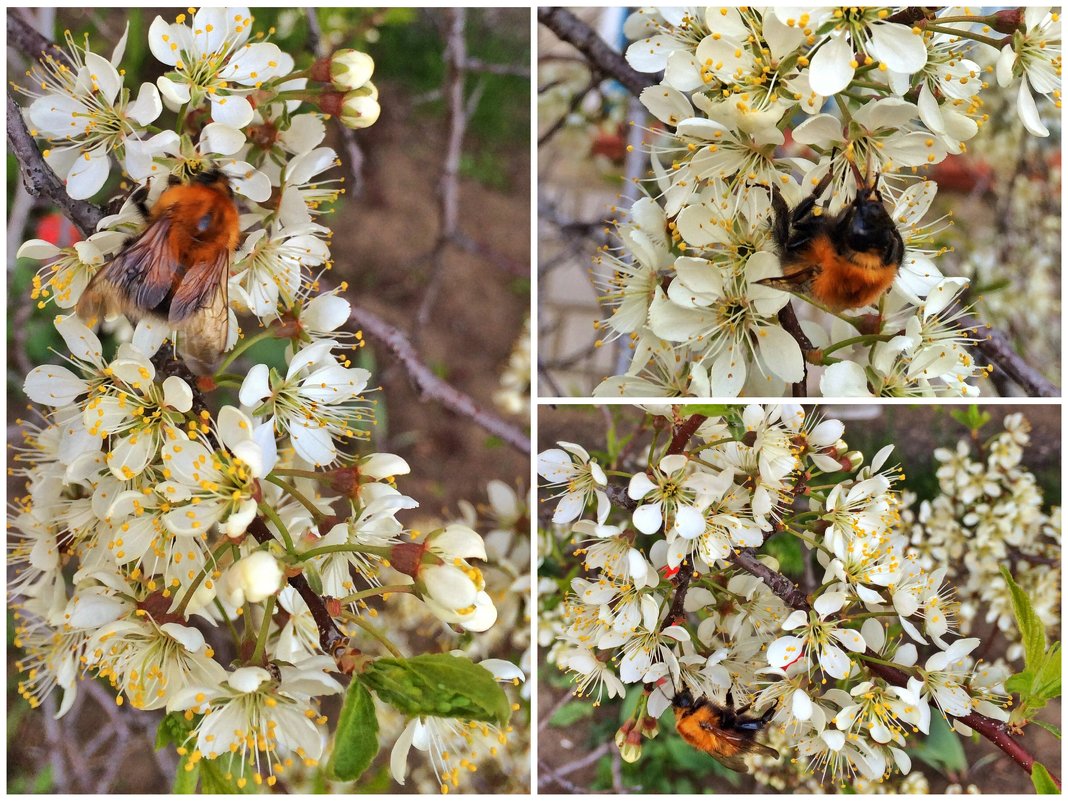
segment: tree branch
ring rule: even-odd
[[[45,160],[27,127],[20,109],[10,94],[7,99],[7,125],[8,147],[18,161],[23,184],[34,197],[47,201],[59,207],[63,212],[78,228],[84,237],[95,232],[97,223],[104,215],[103,211],[87,201],[71,199],[63,183]]]
[[[993,364],[998,367],[1031,397],[1061,397],[1060,389],[1037,370],[1029,365],[1015,352],[1004,333],[978,321],[970,316],[962,316],[960,322],[961,328],[975,331],[975,347]]]
[[[481,407],[470,397],[436,375],[422,362],[409,339],[403,333],[372,312],[353,304],[350,319],[368,334],[386,346],[401,363],[415,388],[422,398],[429,398],[439,402],[447,408],[469,419],[490,433],[499,437],[525,455],[530,453],[530,441],[523,431]]]
[[[579,50],[594,69],[617,80],[635,95],[639,95],[642,90],[656,82],[652,77],[639,73],[628,64],[623,56],[608,45],[585,23],[564,7],[539,7],[538,12],[538,20],[555,34],[558,38]]]

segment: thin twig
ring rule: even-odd
[[[401,363],[421,398],[435,400],[452,411],[470,420],[488,432],[500,438],[524,454],[530,454],[530,438],[519,428],[508,423],[493,413],[482,408],[470,397],[436,375],[420,358],[410,340],[399,330],[368,310],[353,304],[350,319],[366,333],[387,347]]]
[[[322,598],[311,587],[302,573],[287,578],[289,584],[298,592],[308,607],[317,626],[320,645],[326,654],[336,659],[340,651],[347,642],[349,638],[341,632],[333,618],[327,610]],[[266,544],[275,540],[262,518],[256,517],[250,525],[248,531],[259,544]]]
[[[590,79],[586,86],[572,96],[569,102],[567,110],[540,136],[537,143],[539,148],[554,136],[564,125],[572,114],[577,110],[588,94],[596,88],[601,79],[600,74],[593,70]]]
[[[791,300],[778,312],[778,320],[783,327],[797,342],[802,352],[803,375],[801,380],[791,385],[793,397],[807,397],[808,353],[815,350],[813,345],[801,327],[793,308]]]
[[[471,72],[480,72],[489,74],[527,78],[531,77],[529,67],[521,65],[516,65],[493,63],[486,62],[477,58],[467,58],[464,62],[464,70]]]
[[[963,316],[960,320],[960,324],[963,329],[973,330],[976,341],[975,346],[990,362],[998,367],[1031,397],[1059,397],[1061,393],[1059,388],[1034,368],[1029,365],[1015,352],[1004,333],[978,321],[969,316]]]

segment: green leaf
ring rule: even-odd
[[[363,684],[355,680],[349,684],[345,702],[339,717],[333,751],[327,768],[331,775],[342,781],[353,781],[359,778],[370,765],[379,750],[378,736],[378,723],[372,696]]]
[[[688,404],[684,407],[687,418],[697,413],[709,418],[717,418],[725,416],[730,410],[730,406],[726,404]]]
[[[155,740],[155,746],[156,750],[171,746],[177,747],[184,742],[190,730],[189,724],[185,720],[183,714],[172,712],[163,718],[158,725]]]
[[[247,763],[239,759],[232,759],[227,755],[212,760],[202,759],[196,764],[200,768],[201,794],[257,794],[259,785],[249,779],[249,767]]]
[[[385,658],[373,661],[358,678],[366,687],[375,692],[382,701],[411,717],[423,715],[474,720],[506,725],[511,715],[511,704],[491,672],[468,659],[447,654],[423,654],[409,659]]]
[[[590,717],[593,713],[593,705],[580,701],[573,701],[564,705],[550,717],[549,724],[556,727],[567,727],[572,725],[583,719]]]
[[[1056,725],[1039,720],[1036,719],[1030,722],[1034,725],[1036,725],[1050,733],[1059,740],[1061,739],[1061,729]]]
[[[195,794],[200,777],[200,764],[203,760],[192,762],[192,752],[190,751],[181,757],[177,767],[175,778],[172,787],[172,794]]]
[[[1009,589],[1014,611],[1025,652],[1025,664],[1029,670],[1034,670],[1046,649],[1046,638],[1044,628],[1034,611],[1032,604],[1026,594],[1013,579],[1007,568],[1001,565],[1000,570]]]
[[[1035,762],[1032,767],[1031,777],[1033,785],[1037,793],[1042,794],[1060,794],[1061,790],[1053,780],[1049,772],[1041,763]]]
[[[967,767],[967,761],[960,739],[952,730],[947,722],[939,715],[931,715],[930,733],[925,737],[910,738],[909,756],[914,760],[919,760],[942,772],[963,772]]]

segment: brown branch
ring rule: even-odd
[[[7,125],[8,147],[18,162],[24,186],[34,197],[45,200],[59,207],[63,212],[78,228],[85,237],[95,232],[97,224],[104,215],[103,211],[87,201],[73,199],[67,194],[65,185],[47,163],[27,127],[21,111],[10,94],[7,99]]]
[[[596,88],[601,79],[600,74],[592,69],[590,79],[586,86],[574,94],[570,100],[567,109],[544,133],[539,136],[537,144],[539,148],[553,137],[564,125],[570,116],[577,110],[588,94]]]
[[[400,331],[372,312],[353,304],[350,319],[368,334],[386,346],[402,364],[415,388],[422,398],[435,400],[452,411],[471,420],[488,432],[500,438],[524,454],[530,454],[530,441],[523,431],[481,407],[470,397],[436,375],[420,358],[410,340]]]
[[[317,626],[320,645],[326,654],[336,659],[350,639],[342,633],[326,608],[324,601],[311,587],[302,573],[287,578],[288,582],[302,597],[309,609]],[[266,544],[275,540],[262,518],[256,517],[250,525],[248,531],[259,544]]]
[[[32,61],[37,61],[50,57],[67,66],[71,66],[65,51],[41,33],[20,13],[10,12],[7,18],[7,39],[8,45]]]
[[[978,732],[1006,754],[1029,774],[1036,759],[1009,733],[1004,723],[973,712],[963,716],[951,716]],[[789,578],[756,561],[752,554],[744,551],[732,557],[730,561],[761,579],[784,603],[795,609],[809,609],[808,600]],[[871,672],[894,686],[906,687],[910,676],[903,670],[865,660],[865,664]],[[1051,778],[1060,788],[1060,778],[1051,774]]]
[[[976,340],[974,347],[1032,397],[1057,397],[1061,395],[1060,389],[1037,370],[1029,365],[1014,350],[1004,333],[984,324],[969,316],[961,316],[960,323],[962,329],[973,330]]]
[[[797,318],[791,300],[778,312],[778,320],[783,327],[797,342],[802,352],[803,360],[803,375],[801,381],[791,385],[793,397],[807,397],[808,358],[810,353],[816,350],[804,332]]]
[[[550,8],[542,7],[538,9],[538,20],[555,34],[559,39],[572,45],[582,53],[586,60],[596,71],[614,78],[622,84],[634,95],[639,95],[641,91],[657,82],[651,77],[639,73],[630,66],[622,55],[614,50],[585,23],[565,8],[555,7]]]
[[[993,743],[1030,775],[1036,759],[1025,747],[1015,740],[1003,722],[973,712],[963,716],[952,716]],[[865,660],[866,665],[870,672],[878,676],[888,683],[897,686],[907,686],[909,674],[894,667]],[[1059,788],[1062,781],[1055,775],[1051,774],[1051,778]]]
[[[483,73],[504,76],[510,76],[524,78],[530,78],[530,70],[528,66],[496,63],[492,63],[476,58],[468,58],[464,61],[463,66],[466,71]]]
[[[674,455],[683,453],[689,440],[701,425],[707,420],[707,416],[700,414],[694,414],[689,416],[686,420],[675,428],[672,439],[669,444],[666,455]]]
[[[737,552],[727,560],[734,565],[759,578],[774,594],[780,598],[789,606],[795,609],[806,609],[810,607],[806,594],[790,579],[786,576],[773,570],[757,559],[752,549],[744,549]]]

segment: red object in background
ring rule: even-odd
[[[615,132],[598,131],[593,140],[591,147],[592,154],[607,156],[613,163],[620,164],[624,162],[626,154],[625,126],[620,125]]]
[[[940,190],[963,192],[970,192],[980,185],[989,187],[993,180],[993,169],[986,161],[965,157],[952,157],[944,160],[933,167],[929,177],[938,184]]]
[[[36,237],[59,247],[69,247],[83,238],[77,228],[68,219],[58,212],[53,212],[42,217],[38,222],[36,228]]]

